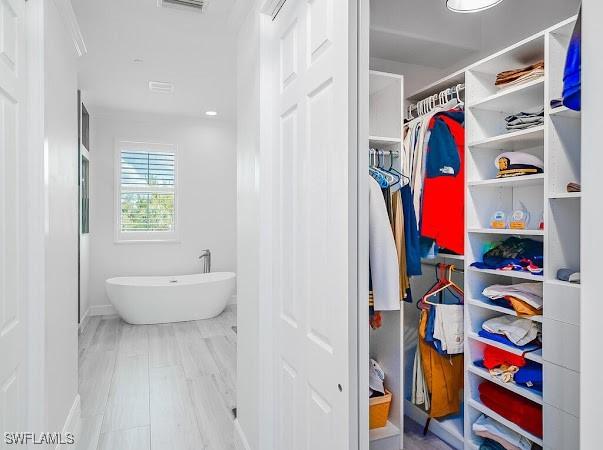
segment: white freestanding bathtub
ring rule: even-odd
[[[228,301],[234,293],[235,287],[235,274],[230,272],[216,272],[212,273],[174,276],[117,277],[106,280],[106,291],[111,302],[123,320],[132,324],[153,324],[195,320],[212,318],[220,314],[225,308]]]

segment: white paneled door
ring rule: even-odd
[[[349,0],[287,0],[269,27],[271,80],[268,97],[262,96],[262,101],[271,104],[272,144],[272,228],[274,368],[275,450],[347,450],[356,446],[357,419],[354,413],[357,396],[354,342],[351,338],[350,314],[355,308],[355,270],[352,263],[356,246],[355,223],[355,180],[353,176],[356,158],[355,134],[355,118],[351,117],[354,87],[350,80]]]
[[[23,124],[25,97],[25,48],[24,44],[25,30],[25,0],[0,0],[0,431],[24,431],[24,422],[25,402],[22,394],[25,387],[25,327],[23,321],[23,294],[21,274],[20,247],[21,212],[23,199],[19,188],[22,158],[25,151]],[[0,448],[5,448],[4,435],[0,436]]]

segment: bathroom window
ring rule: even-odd
[[[162,144],[152,144],[123,141],[119,143],[116,158],[118,187],[116,200],[117,230],[116,240],[121,242],[142,241],[176,241],[177,211],[177,196],[176,192],[177,178],[177,162],[175,146]]]

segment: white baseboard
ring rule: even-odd
[[[75,435],[78,434],[76,428],[78,427],[81,420],[81,407],[80,396],[81,395],[77,394],[67,417],[65,423],[63,427],[62,432],[63,438],[66,433],[71,433]],[[57,444],[55,450],[58,450],[62,448],[66,448],[69,446],[65,445]]]
[[[84,330],[91,316],[91,313],[90,308],[88,308],[80,320],[80,322],[78,328],[80,331]]]
[[[234,422],[236,432],[235,435],[235,441],[236,439],[235,446],[236,450],[252,450],[243,431],[237,418]]]
[[[109,304],[107,305],[93,305],[89,307],[88,314],[90,316],[98,316],[115,315],[118,313],[117,312],[113,306],[114,305]]]

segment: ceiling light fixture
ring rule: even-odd
[[[497,5],[504,0],[447,0],[446,5],[448,9],[454,12],[463,13],[473,13],[482,11],[488,9]]]
[[[208,116],[217,116],[218,113],[215,111],[206,111],[205,115],[206,114]]]

